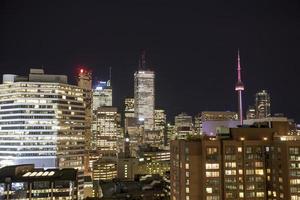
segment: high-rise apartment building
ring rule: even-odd
[[[206,137],[195,139],[191,138],[187,140],[175,140],[171,142],[171,200],[187,199],[191,200],[198,199],[253,199],[257,200],[276,199],[299,199],[300,195],[297,191],[299,190],[299,178],[296,174],[300,173],[300,168],[297,167],[300,147],[300,140],[299,136],[279,136],[275,133],[280,129],[276,128],[234,128],[230,129],[230,137],[225,139],[213,137]]]
[[[270,117],[271,115],[271,111],[270,107],[271,107],[270,97],[269,93],[265,90],[264,90],[257,92],[255,96],[255,102],[256,118],[263,118]]]
[[[150,70],[151,69],[146,69],[145,62],[145,56],[143,53],[141,60],[139,68],[134,74],[134,108],[135,118],[140,121],[144,122],[144,129],[147,130],[153,130],[154,128],[154,119],[155,97],[155,90],[154,85],[155,75],[154,71]]]
[[[3,75],[3,83],[0,87],[0,167],[7,165],[32,164],[39,168],[75,168],[81,171],[84,169],[85,141],[85,130],[86,110],[84,100],[84,92],[82,88],[67,83],[67,77],[62,75],[52,75],[44,74],[44,71],[40,69],[31,69],[28,77],[22,77],[15,75]]]
[[[112,106],[112,89],[111,85],[110,80],[106,81],[101,81],[97,84],[95,89],[93,89],[93,110],[97,110],[97,108],[105,106]]]

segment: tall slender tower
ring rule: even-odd
[[[155,72],[146,67],[145,52],[143,52],[139,63],[139,68],[134,74],[134,110],[135,116],[139,121],[143,121],[144,123],[144,129],[147,130],[153,130],[154,128],[154,111],[155,95],[154,86]]]
[[[235,89],[238,93],[238,111],[239,115],[240,125],[243,125],[243,113],[242,96],[242,92],[244,89],[244,84],[242,82],[241,77],[241,73],[240,58],[239,49],[238,51],[237,68],[238,75],[238,79],[236,84]]]

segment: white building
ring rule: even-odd
[[[75,168],[83,171],[85,141],[84,137],[85,125],[85,112],[83,90],[79,87],[67,84],[67,77],[62,75],[50,75],[44,74],[44,71],[40,69],[31,69],[28,77],[22,77],[15,75],[3,75],[3,84],[0,85],[0,167],[7,165],[34,164],[38,168]]]
[[[144,123],[144,129],[147,130],[153,130],[154,128],[154,111],[155,99],[154,82],[155,76],[154,71],[148,70],[139,70],[135,72],[134,77],[134,108],[135,116],[139,121],[143,121]]]

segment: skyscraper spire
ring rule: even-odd
[[[238,81],[241,82],[241,72],[240,61],[240,57],[239,48],[238,50],[238,61],[237,65],[238,69],[237,67],[238,73]]]
[[[145,50],[142,50],[141,55],[139,62],[139,69],[146,69],[146,54]]]
[[[243,112],[242,95],[242,91],[244,90],[244,86],[241,79],[241,73],[240,58],[240,54],[238,49],[237,67],[238,79],[236,84],[235,89],[238,93],[238,111],[240,123],[240,125],[243,125]]]

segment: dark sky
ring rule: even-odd
[[[108,79],[108,66],[113,68],[114,105],[121,106],[124,96],[133,96],[133,74],[138,64],[138,59],[141,49],[146,49],[148,62],[156,73],[156,106],[167,110],[170,120],[174,115],[183,111],[193,114],[206,110],[237,110],[237,97],[234,90],[236,79],[236,59],[237,49],[240,49],[244,83],[246,88],[244,94],[244,110],[254,102],[254,95],[258,90],[267,89],[271,95],[271,107],[272,113],[282,113],[300,122],[299,84],[300,70],[300,1],[273,1],[256,0],[217,1],[211,0],[176,3],[176,1],[152,1],[142,0],[132,1],[128,0],[122,1],[60,1],[2,0],[0,4],[0,73],[8,73],[27,74],[30,67],[43,67],[48,73],[69,75],[73,82],[77,65],[82,64],[92,69],[95,77],[102,79]]]

